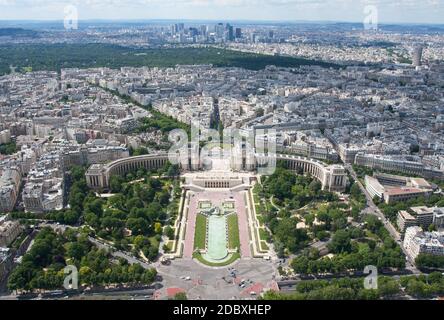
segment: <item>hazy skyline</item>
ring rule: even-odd
[[[255,20],[290,21],[294,20],[362,22],[365,18],[364,8],[368,5],[374,5],[378,9],[379,23],[444,23],[444,0],[323,0],[180,0],[77,0],[65,1],[43,0],[0,0],[0,20],[61,20],[65,17],[64,8],[68,5],[73,5],[77,7],[80,20],[105,19],[113,20],[154,19],[220,20]]]

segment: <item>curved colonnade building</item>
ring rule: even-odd
[[[231,162],[231,169],[238,172],[259,170],[264,167],[273,167],[277,161],[283,162],[288,169],[299,172],[308,173],[315,177],[321,182],[323,190],[336,191],[340,192],[344,191],[347,185],[347,175],[346,171],[342,165],[327,165],[319,161],[302,157],[287,155],[279,155],[273,156],[258,154],[254,154],[253,166],[250,159],[243,159],[237,163]],[[93,189],[109,189],[110,177],[114,175],[125,175],[130,172],[134,172],[141,168],[148,170],[158,169],[163,167],[169,162],[169,157],[167,153],[155,154],[124,158],[105,164],[95,164],[90,167],[86,173],[86,178],[88,186]],[[182,159],[180,167],[185,171],[197,171],[202,169],[202,165],[196,165],[196,162],[190,159]]]

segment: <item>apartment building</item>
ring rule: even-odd
[[[13,210],[16,203],[19,192],[21,179],[21,173],[19,169],[14,167],[15,168],[8,168],[4,170],[1,174],[0,179],[0,212],[10,212]]]
[[[418,255],[422,253],[436,255],[444,255],[444,232],[423,232],[422,228],[418,226],[414,226],[406,229],[403,245],[405,249],[408,256],[414,261]]]
[[[18,221],[14,221],[8,220],[8,215],[3,215],[5,216],[0,216],[0,247],[8,247],[17,237],[20,233],[21,233],[22,229],[19,222]]]

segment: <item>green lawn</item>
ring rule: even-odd
[[[260,239],[263,241],[267,241],[267,239],[269,236],[269,234],[267,230],[262,228],[259,229]]]
[[[231,255],[230,259],[224,262],[220,263],[215,263],[209,262],[204,259],[200,253],[194,253],[193,256],[193,258],[206,265],[212,267],[220,267],[229,265],[233,263],[237,260],[241,258],[240,253],[235,253]]]
[[[264,250],[269,250],[269,247],[265,241],[261,241],[261,248]]]
[[[265,222],[264,219],[265,218],[261,215],[257,215],[257,219],[259,222],[260,226],[263,226]]]
[[[159,247],[159,241],[155,238],[157,237],[153,236],[149,238],[151,246],[158,247]]]
[[[255,206],[256,214],[259,215],[263,214],[264,210],[263,206],[260,204],[255,204]]]
[[[173,249],[173,241],[168,241],[166,244],[167,249],[168,247],[168,252],[171,252]]]
[[[204,215],[198,214],[196,218],[196,224],[194,242],[194,248],[197,249],[205,249],[206,235],[207,219]]]
[[[227,217],[228,220],[229,248],[232,249],[240,248],[239,229],[238,222],[238,218],[236,214],[233,214]]]

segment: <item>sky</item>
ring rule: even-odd
[[[274,21],[328,21],[363,22],[371,15],[375,18],[375,12],[379,23],[431,23],[444,24],[444,0],[0,0],[0,20],[63,20],[67,14],[67,6],[75,6],[80,20],[104,19],[111,20],[158,19],[193,20],[235,20]]]

